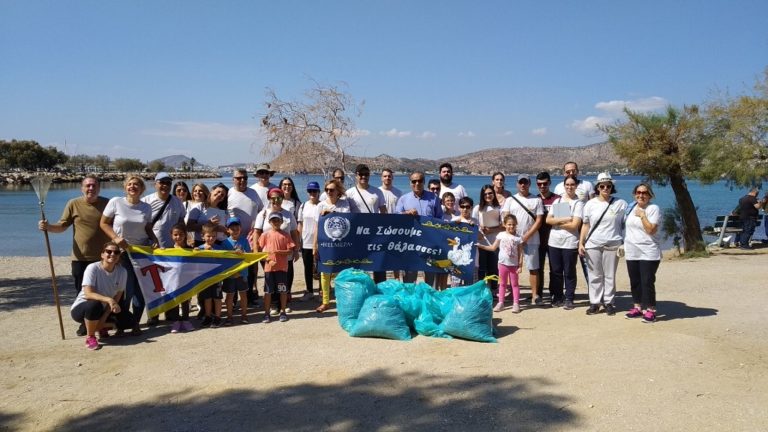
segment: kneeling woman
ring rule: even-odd
[[[108,333],[106,324],[110,316],[115,316],[118,330],[133,327],[133,318],[130,312],[121,308],[119,303],[124,294],[127,280],[127,272],[122,266],[118,265],[121,253],[117,243],[109,242],[103,246],[101,253],[101,261],[88,265],[84,273],[82,290],[80,291],[71,308],[71,316],[77,323],[84,323],[87,331],[86,342],[86,347],[91,350],[97,350],[100,346],[95,334],[98,330],[101,338],[107,337]]]

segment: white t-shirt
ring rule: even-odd
[[[282,208],[280,212],[283,218],[283,221],[281,225],[281,230],[289,234],[298,229],[297,221],[293,215],[293,213]],[[260,229],[264,233],[271,231],[272,227],[268,220],[268,216],[273,212],[270,208],[260,211],[255,220],[253,229]]]
[[[201,225],[202,225],[210,221],[214,216],[218,216],[219,220],[217,225],[224,227],[228,216],[227,211],[214,207],[200,205],[192,208],[189,213],[188,221],[194,221]],[[223,232],[217,231],[216,239],[219,241],[223,241],[228,236]],[[196,241],[202,241],[202,232],[200,228],[194,233]]]
[[[310,201],[306,201],[299,207],[297,223],[300,223],[302,228],[301,233],[302,244],[304,249],[311,249],[313,244],[318,222],[317,214],[317,208],[318,204],[314,204]]]
[[[392,186],[390,190],[387,190],[382,187],[379,187],[384,197],[385,205],[387,209],[387,213],[394,214],[397,202],[402,193],[399,189]]]
[[[527,197],[523,197],[518,193],[505,200],[504,208],[502,210],[502,214],[512,214],[516,216],[517,222],[517,234],[522,238],[527,231],[534,225],[535,221],[528,212],[526,208],[532,212],[536,216],[543,215],[543,205],[541,199],[531,194]],[[540,242],[539,237],[539,233],[535,232],[528,240],[527,245],[538,245]],[[519,204],[521,203],[526,207],[524,208]]]
[[[175,195],[170,195],[170,200],[163,213],[153,226],[153,231],[158,240],[160,247],[166,248],[170,248],[174,246],[174,242],[171,236],[173,225],[185,219],[186,215],[186,210],[183,203]],[[142,201],[147,203],[152,207],[152,220],[163,206],[166,201],[159,198],[156,192],[142,198]]]
[[[634,207],[626,219],[626,225],[624,242],[625,254],[627,260],[637,260],[656,261],[661,259],[661,239],[660,230],[657,229],[656,234],[650,236],[644,229],[640,218],[634,215]],[[645,214],[649,223],[659,225],[661,217],[661,212],[659,207],[654,204],[649,204],[645,210]]]
[[[269,203],[268,198],[268,191],[273,188],[277,188],[278,187],[270,182],[266,187],[257,182],[249,187],[256,191],[262,204],[262,209],[268,207]]]
[[[113,219],[113,229],[117,235],[124,238],[130,245],[149,245],[149,237],[146,232],[146,227],[151,221],[152,208],[148,203],[141,201],[135,204],[129,204],[125,197],[113,197],[107,204],[102,215]]]
[[[516,235],[512,235],[504,231],[497,234],[497,237],[499,241],[498,258],[498,263],[508,266],[514,266],[516,267],[520,264],[518,251],[518,247],[522,242],[522,238]]]
[[[579,229],[572,231],[568,231],[560,226],[554,225],[551,229],[548,244],[549,246],[561,249],[578,249]],[[571,217],[582,219],[583,215],[584,202],[577,199],[575,200],[566,201],[561,197],[556,200],[553,204],[562,202],[566,202],[569,204]]]
[[[586,180],[582,180],[580,179],[577,185],[575,192],[579,200],[583,201],[585,203],[590,200],[594,193],[594,187],[592,183]],[[560,182],[555,186],[554,193],[564,197],[565,193],[564,182]]]
[[[96,262],[88,265],[85,270],[83,276],[83,286],[91,286],[96,293],[112,298],[119,292],[125,290],[127,279],[127,273],[124,267],[120,264],[116,265],[112,272],[108,272],[102,267],[101,262]],[[81,289],[71,307],[71,309],[80,304],[86,302],[85,291]]]
[[[349,213],[351,212],[348,200],[344,199],[338,199],[335,205],[330,203],[326,200],[320,201],[317,206],[317,215],[318,221],[322,213],[327,211],[339,213]]]
[[[455,202],[454,207],[457,212],[459,209],[459,200],[467,195],[464,186],[459,184],[453,183],[447,186],[441,183],[440,189],[440,193],[439,198],[442,200],[443,195],[447,192],[451,192],[455,198]]]
[[[346,195],[352,213],[372,213],[379,214],[381,207],[386,207],[386,201],[381,190],[377,188],[368,186],[367,190],[359,187],[352,187],[346,191]]]
[[[259,196],[255,189],[250,188],[246,188],[244,192],[237,191],[235,188],[231,188],[228,193],[227,204],[229,216],[236,217],[240,219],[244,234],[248,233],[253,225],[254,220],[256,216],[264,207],[264,203]]]
[[[301,203],[299,202],[294,201],[291,199],[284,199],[281,204],[281,208],[288,211],[292,213],[295,219],[298,219],[298,209]]]
[[[585,248],[611,247],[620,245],[622,241],[622,227],[624,215],[627,205],[626,201],[614,197],[612,203],[604,202],[597,197],[590,200],[585,204],[583,212],[583,224],[590,224],[589,229],[593,231],[589,239],[586,243]],[[603,218],[597,226],[595,225],[605,210]]]
[[[489,205],[484,206],[481,213],[479,204],[473,208],[472,215],[473,218],[479,221],[480,227],[496,228],[502,225],[502,208]],[[494,243],[499,232],[495,231],[480,237],[486,238],[490,244]]]

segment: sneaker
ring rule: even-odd
[[[551,302],[551,307],[554,308],[559,308],[563,307],[563,301],[558,300]]]
[[[609,316],[611,316],[615,315],[615,306],[612,304],[609,304],[605,305],[606,314]]]
[[[502,311],[504,306],[503,302],[499,301],[495,307],[492,309],[496,312],[500,312]]]
[[[280,322],[284,322],[288,321],[288,317],[286,313],[284,312],[279,314],[279,320]]]
[[[306,292],[300,299],[300,301],[310,301],[314,300],[314,294],[311,292]]]
[[[600,306],[597,304],[591,304],[587,310],[586,313],[588,315],[593,315],[598,313],[599,311]]]
[[[182,327],[182,325],[180,321],[175,321],[172,326],[171,331],[172,334],[175,334],[180,332]]]
[[[230,318],[228,318],[223,321],[223,326],[225,327],[229,327],[233,325],[233,320]]]
[[[542,305],[543,303],[543,301],[541,297],[536,297],[533,301],[534,304],[537,305]]]
[[[285,309],[285,313],[292,313],[292,309],[290,307],[286,307]]]
[[[147,320],[147,325],[151,327],[156,326],[159,324],[159,316],[155,316],[150,318]]]
[[[222,326],[222,319],[219,317],[217,316],[212,318],[211,328],[217,328]]]
[[[514,303],[512,307],[512,313],[519,313],[520,311],[520,307],[518,303]]]
[[[244,325],[249,324],[249,321],[247,317],[242,317],[240,321],[240,324]]]
[[[95,336],[88,336],[86,339],[86,346],[88,350],[98,350],[100,347],[99,343]]]
[[[202,329],[203,328],[207,328],[211,327],[213,321],[212,317],[208,316],[206,316],[203,320],[201,324]]]
[[[269,314],[265,314],[265,315],[262,321],[263,323],[268,324],[271,322],[271,319]]]
[[[79,336],[84,336],[88,333],[84,324],[80,324],[80,325],[76,331],[76,335]]]
[[[655,322],[656,318],[656,314],[655,311],[647,310],[646,311],[643,315],[642,320],[643,323],[651,323]]]
[[[564,304],[563,309],[568,310],[572,310],[576,307],[575,306],[572,300],[566,300]]]
[[[195,328],[190,321],[182,321],[181,323],[181,327],[184,332],[188,332],[196,330],[195,329]]]
[[[272,308],[271,307],[269,316],[278,316],[279,314],[279,310],[278,312],[277,308]]]
[[[643,315],[642,311],[638,308],[634,307],[628,311],[625,315],[625,318],[628,319],[638,318],[642,316]]]

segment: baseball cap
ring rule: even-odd
[[[528,174],[519,174],[517,180],[518,183],[524,182],[526,183],[530,183],[530,178]]]
[[[308,183],[306,189],[308,191],[313,191],[317,190],[318,191],[320,190],[320,186],[318,182],[314,181],[312,181]]]
[[[155,181],[172,181],[172,179],[170,175],[166,172],[158,172],[155,177]]]
[[[268,193],[268,197],[275,195],[283,196],[283,192],[281,189],[274,187],[276,188],[273,188],[269,189]]]
[[[227,228],[234,224],[241,225],[241,222],[239,218],[237,217],[231,217],[229,218],[228,218],[225,225]]]
[[[270,221],[274,219],[284,220],[283,219],[282,214],[278,212],[271,212],[269,215],[268,220]]]

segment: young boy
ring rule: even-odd
[[[218,282],[201,291],[199,298],[203,300],[205,315],[201,326],[215,328],[220,327],[222,323],[221,317],[222,297],[222,283]],[[204,243],[197,249],[202,250],[229,250],[225,244],[216,244],[218,225],[211,222],[208,222],[202,226],[202,236]]]
[[[472,215],[472,211],[474,204],[473,200],[469,197],[462,197],[458,202],[459,211],[458,215],[454,216],[451,221],[453,222],[466,223],[470,225],[477,225],[478,221]],[[477,253],[475,256],[475,261],[473,267],[473,275],[466,275],[463,279],[453,275],[450,278],[450,283],[451,287],[456,287],[473,283],[477,279],[476,277],[479,260]]]
[[[190,300],[186,300],[181,305],[181,317],[177,307],[166,312],[166,316],[174,320],[171,330],[171,333],[175,334],[181,331],[188,332],[194,330],[194,327],[189,320],[190,304]],[[171,233],[171,237],[174,243],[174,248],[188,249],[186,227],[184,223],[177,223],[172,228]]]
[[[264,302],[265,312],[264,323],[270,323],[270,313],[269,308],[271,304],[272,294],[276,292],[280,294],[280,310],[279,321],[284,322],[288,320],[285,309],[287,302],[287,281],[288,259],[292,256],[295,245],[289,234],[281,230],[283,219],[281,213],[273,212],[267,217],[272,230],[266,232],[260,236],[258,242],[262,251],[270,254],[265,263],[265,287]]]
[[[225,300],[227,312],[227,318],[224,322],[224,326],[229,326],[233,324],[234,301],[235,293],[238,293],[241,315],[241,324],[248,324],[247,313],[248,302],[247,293],[248,289],[247,282],[248,270],[246,269],[239,274],[223,280],[223,291],[225,294]],[[231,217],[226,221],[226,226],[229,236],[224,242],[229,250],[229,247],[236,252],[251,252],[250,244],[244,235],[241,238],[241,220],[237,217]]]

